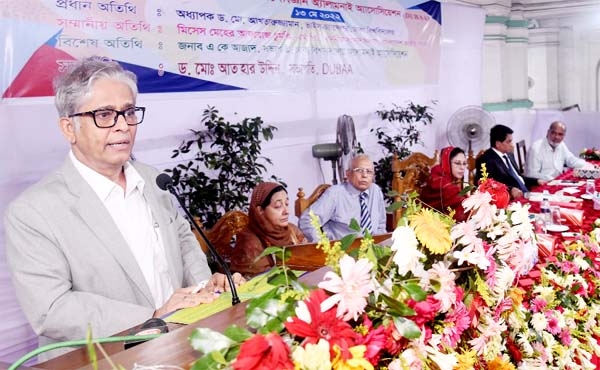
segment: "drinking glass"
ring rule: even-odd
[[[552,224],[557,225],[561,225],[562,221],[562,217],[560,209],[560,207],[556,206],[552,206],[551,209],[551,220]]]
[[[588,179],[586,182],[586,194],[587,194],[593,197],[596,191],[595,186],[595,180],[593,179]]]

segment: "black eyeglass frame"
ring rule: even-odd
[[[96,127],[101,128],[110,128],[115,126],[118,120],[119,116],[122,115],[126,123],[130,126],[134,126],[138,125],[142,123],[145,115],[145,107],[139,107],[135,106],[122,110],[121,111],[109,108],[106,108],[83,112],[76,113],[68,115],[69,118],[80,116],[91,116]],[[109,126],[101,126],[97,124],[96,117],[96,112],[111,111],[116,113],[113,124]],[[129,111],[133,109],[136,113],[137,118],[137,113],[141,112],[141,117],[138,122],[134,123],[129,123],[127,118],[124,114]]]

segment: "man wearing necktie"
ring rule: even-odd
[[[386,232],[386,216],[383,192],[374,182],[374,167],[373,162],[367,155],[361,154],[354,157],[346,171],[346,179],[344,183],[331,186],[299,217],[298,225],[308,240],[312,242],[316,242],[318,235],[311,222],[310,213],[311,211],[320,218],[322,229],[331,240],[338,240],[348,235],[357,233],[349,227],[353,218],[359,223],[363,236],[368,232],[372,235],[378,235]]]
[[[513,130],[506,126],[502,125],[495,125],[490,131],[490,143],[491,147],[484,152],[476,161],[476,172],[475,179],[477,184],[482,176],[481,165],[485,163],[488,177],[504,184],[508,187],[512,199],[517,199],[523,197],[524,193],[528,192],[530,187],[545,184],[545,180],[524,176],[518,173],[516,164],[513,153],[514,149],[512,134]]]

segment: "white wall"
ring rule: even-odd
[[[270,172],[285,180],[293,203],[298,186],[310,191],[319,183],[331,181],[331,164],[312,159],[311,146],[318,143],[334,142],[337,118],[343,114],[351,115],[355,122],[358,139],[374,160],[382,154],[369,130],[380,125],[375,113],[383,104],[389,109],[393,103],[402,105],[409,101],[429,105],[432,99],[440,101],[434,108],[435,124],[424,131],[424,145],[413,149],[429,154],[447,144],[446,123],[451,114],[463,105],[481,104],[481,56],[484,14],[480,8],[444,3],[442,7],[443,20],[440,76],[439,85],[419,86],[398,90],[353,90],[352,86],[342,90],[312,91],[301,93],[286,92],[260,93],[249,91],[140,95],[138,104],[147,107],[147,117],[139,128],[135,151],[137,159],[162,169],[174,166],[171,153],[192,128],[199,129],[202,110],[209,105],[215,105],[227,119],[235,120],[234,112],[239,118],[261,116],[265,122],[279,127],[274,140],[263,145],[263,154],[274,161]],[[1,193],[0,210],[3,214],[9,201],[25,188],[61,164],[68,150],[67,142],[60,135],[56,125],[57,118],[51,99],[47,98],[0,101],[0,189]],[[12,288],[0,289],[0,312],[4,319],[0,321],[0,360],[11,361],[30,348],[32,335],[19,311]],[[4,232],[3,224],[0,228],[0,287],[9,286],[4,254]]]

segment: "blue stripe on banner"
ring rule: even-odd
[[[223,84],[164,71],[160,71],[162,76],[157,69],[142,66],[118,61],[124,68],[136,74],[138,81],[138,88],[140,93],[153,93],[176,92],[205,91],[240,90],[247,90],[240,87]]]
[[[441,25],[442,21],[441,6],[440,2],[436,1],[429,1],[410,7],[410,9],[420,9],[429,14],[432,18],[433,19],[437,21],[437,23]]]

